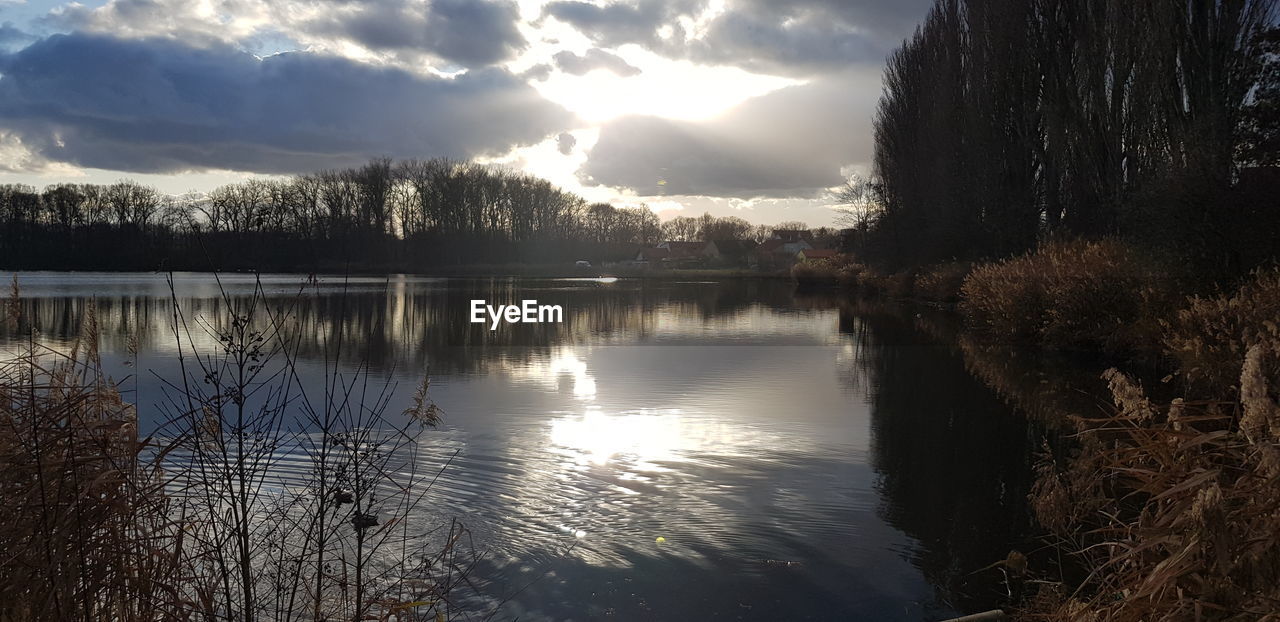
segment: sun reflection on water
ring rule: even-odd
[[[578,464],[604,465],[616,456],[627,455],[639,463],[652,463],[675,460],[681,451],[691,449],[692,442],[685,433],[681,415],[678,410],[664,411],[644,411],[629,413],[607,414],[595,409],[591,409],[580,415],[560,417],[551,421],[550,438],[552,445],[569,450]]]

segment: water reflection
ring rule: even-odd
[[[418,449],[425,470],[451,465],[437,482],[422,521],[457,516],[473,528],[488,556],[479,572],[495,602],[513,595],[500,617],[526,620],[615,619],[935,619],[997,603],[1001,587],[975,571],[1023,541],[1028,463],[1036,434],[966,370],[955,348],[922,335],[907,318],[849,308],[832,296],[795,297],[789,282],[757,281],[679,283],[648,281],[374,278],[357,279],[230,276],[215,284],[208,276],[179,275],[174,294],[186,318],[221,325],[229,308],[260,286],[278,315],[299,338],[301,382],[318,384],[335,357],[348,368],[361,362],[396,383],[389,402],[401,405],[429,369],[434,399],[445,409],[446,425]],[[117,378],[141,369],[171,377],[175,344],[172,300],[162,275],[44,275],[22,275],[24,316],[51,342],[74,340],[87,305],[97,304],[105,357],[120,366],[134,341],[138,348],[136,368],[117,367]],[[468,302],[476,297],[500,305],[531,299],[565,307],[562,324],[483,326],[468,323]],[[157,378],[140,372],[131,388],[142,405],[157,401]],[[212,336],[194,332],[197,348],[213,348]]]
[[[558,348],[549,357],[538,357],[521,362],[511,362],[502,366],[502,370],[516,381],[533,382],[552,389],[559,389],[566,380],[571,383],[570,390],[571,394],[580,399],[592,399],[596,394],[596,381],[588,371],[585,361],[579,359],[572,349]]]
[[[636,413],[606,414],[592,408],[581,415],[560,417],[551,421],[550,440],[553,449],[563,451],[580,465],[589,462],[602,466],[615,456],[624,454],[643,465],[653,465],[659,461],[679,460],[679,452],[695,448],[685,430],[678,412],[661,413],[648,411]]]
[[[859,319],[868,329],[861,335],[865,348],[872,351],[861,359],[867,367],[873,406],[873,464],[882,477],[878,485],[886,498],[885,519],[923,543],[915,558],[924,573],[959,609],[974,610],[1007,594],[999,571],[977,572],[1016,548],[1026,552],[1031,546],[1032,522],[1025,503],[1032,481],[1031,472],[1039,432],[1008,411],[994,394],[964,372],[962,357],[926,338],[901,317],[865,315]]]

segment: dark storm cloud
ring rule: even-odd
[[[20,138],[23,144],[47,159],[106,169],[149,172],[210,168],[286,173],[353,164],[373,155],[400,157],[449,156],[459,158],[504,152],[514,145],[535,143],[573,123],[569,112],[545,100],[519,78],[499,69],[474,70],[452,79],[430,78],[312,53],[281,54],[261,59],[221,44],[195,49],[170,40],[119,40],[103,36],[54,35],[0,59],[0,128]]]
[[[789,75],[807,75],[842,69],[853,63],[877,64],[908,35],[926,12],[932,0],[729,0],[723,12],[712,18],[698,38],[686,41],[678,20],[679,16],[696,17],[707,5],[698,0],[640,0],[636,2],[614,2],[601,6],[576,1],[552,2],[544,13],[573,25],[599,46],[611,47],[635,42],[672,58],[685,58],[699,63],[739,66],[753,71]],[[671,26],[674,35],[664,39],[657,34],[662,26]]]
[[[569,51],[562,51],[555,54],[553,58],[556,64],[561,70],[574,75],[583,75],[595,69],[604,69],[620,76],[631,76],[639,74],[641,70],[631,65],[619,56],[597,48],[591,48],[582,57]]]
[[[348,38],[372,49],[383,50],[412,50],[423,51],[463,66],[476,67],[497,63],[511,58],[527,46],[527,42],[518,29],[519,14],[516,5],[512,1],[436,0],[426,3],[413,0],[366,0],[357,2],[345,2],[346,10],[336,11],[326,20],[316,25],[317,30]]]
[[[714,120],[702,122],[675,121],[653,117],[626,117],[605,125],[578,176],[586,183],[629,188],[641,195],[699,195],[745,198],[812,197],[842,182],[841,167],[869,161],[870,150],[866,143],[870,115],[878,94],[873,76],[849,73],[831,76],[803,85],[785,88],[747,101]]]

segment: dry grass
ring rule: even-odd
[[[1110,353],[1130,353],[1159,340],[1153,333],[1158,327],[1152,318],[1168,297],[1152,284],[1163,282],[1130,250],[1115,240],[1052,242],[1031,253],[1004,261],[976,266],[964,281],[960,308],[970,328],[978,335],[1009,342],[1036,344],[1050,348],[1094,350]]]
[[[1107,417],[1076,419],[1082,448],[1076,457],[1051,456],[1043,463],[1032,499],[1038,519],[1089,572],[1087,579],[1072,588],[1049,581],[1022,617],[1034,620],[1088,620],[1106,622],[1207,620],[1280,620],[1280,407],[1274,374],[1268,374],[1280,359],[1280,340],[1269,337],[1251,345],[1242,358],[1239,398],[1191,402],[1178,399],[1157,407],[1132,380],[1112,369],[1107,372],[1116,407]]]
[[[1191,380],[1204,386],[1224,389],[1235,386],[1247,349],[1260,342],[1276,343],[1280,322],[1280,270],[1272,269],[1257,272],[1233,294],[1211,298],[1192,297],[1189,307],[1177,312],[1171,321],[1165,322],[1165,335],[1162,341],[1167,352],[1178,361],[1181,371]],[[1271,366],[1266,375],[1273,382],[1280,381],[1278,370]]]
[[[0,492],[5,501],[0,507],[0,620],[149,620],[181,618],[177,582],[181,580],[182,533],[168,517],[168,497],[162,493],[166,475],[144,456],[150,441],[138,438],[135,413],[113,386],[103,381],[91,352],[82,355],[26,353],[0,367]]]

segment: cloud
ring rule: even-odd
[[[267,47],[279,40],[295,44],[291,47],[338,49],[350,43],[375,52],[401,56],[402,66],[419,65],[423,54],[463,67],[481,67],[509,60],[528,46],[518,27],[520,14],[513,0],[209,0],[196,11],[188,0],[112,0],[96,8],[74,3],[56,8],[43,21],[55,29],[94,32],[119,37],[142,38],[169,38],[200,46],[231,42],[246,47],[258,40],[259,47]]]
[[[570,155],[577,143],[577,139],[571,134],[567,132],[563,132],[557,136],[556,143],[557,147],[557,151],[563,155]]]
[[[677,18],[701,12],[707,0],[642,0],[634,3],[610,2],[602,6],[577,0],[560,0],[551,2],[544,7],[543,14],[572,25],[594,42],[605,47],[616,47],[630,43],[648,44],[651,48],[660,41],[659,29],[664,26],[670,26],[683,37],[684,30]]]
[[[602,6],[576,1],[551,2],[544,13],[574,26],[597,45],[610,48],[634,42],[666,56],[708,64],[731,65],[758,72],[780,75],[814,75],[833,70],[840,71],[855,63],[880,65],[889,51],[896,47],[924,16],[932,0],[727,0],[724,8],[691,32],[683,25],[699,20],[709,4],[699,0],[641,0],[631,3],[611,2]],[[658,35],[663,28],[671,29],[668,37]]]
[[[337,3],[339,7],[313,25],[306,25],[305,30],[316,30],[346,38],[374,50],[400,50],[423,51],[466,67],[475,67],[493,64],[512,58],[527,46],[527,42],[517,27],[519,12],[514,2],[473,0],[432,0],[424,4],[419,0],[367,0],[355,2]]]
[[[47,168],[48,162],[25,146],[20,137],[0,128],[0,172],[38,172]]]
[[[532,66],[519,74],[520,77],[525,80],[542,81],[546,80],[551,76],[553,67],[549,64],[541,63]]]
[[[569,51],[562,51],[555,54],[553,58],[556,64],[561,70],[574,75],[583,75],[597,69],[603,69],[620,76],[632,76],[641,73],[640,69],[631,65],[619,56],[597,48],[591,48],[582,57]]]
[[[28,43],[35,40],[35,37],[17,28],[10,22],[0,23],[0,49],[10,48],[16,45],[20,45]]]
[[[36,22],[44,31],[81,31],[106,34],[120,38],[170,38],[184,41],[188,45],[207,45],[221,42],[244,41],[254,36],[264,22],[271,22],[288,14],[282,11],[278,17],[272,7],[279,6],[270,0],[211,0],[207,6],[213,13],[202,15],[193,9],[191,3],[174,0],[111,0],[99,6],[90,6],[73,2],[56,7]]]
[[[744,198],[811,198],[842,182],[841,168],[870,161],[870,118],[879,93],[878,73],[867,70],[836,74],[747,100],[717,119],[700,122],[685,122],[646,116],[625,117],[603,125],[599,138],[577,176],[586,184],[627,188],[642,196],[667,195],[698,195]]]
[[[316,53],[289,53],[259,58],[225,45],[194,48],[172,40],[122,40],[97,35],[71,34],[50,36],[0,60],[0,127],[41,157],[82,166],[140,172],[165,172],[198,169],[225,169],[277,173],[292,173],[353,164],[372,156],[463,158],[504,153],[514,146],[536,143],[574,124],[571,113],[543,99],[518,77],[497,68],[470,71],[453,78],[425,77]]]
[[[686,55],[697,62],[736,65],[752,71],[789,75],[810,75],[844,68],[853,63],[880,65],[891,50],[899,45],[928,10],[932,0],[866,0],[855,2],[844,0],[737,0],[730,9],[709,23],[703,36],[688,43]]]

